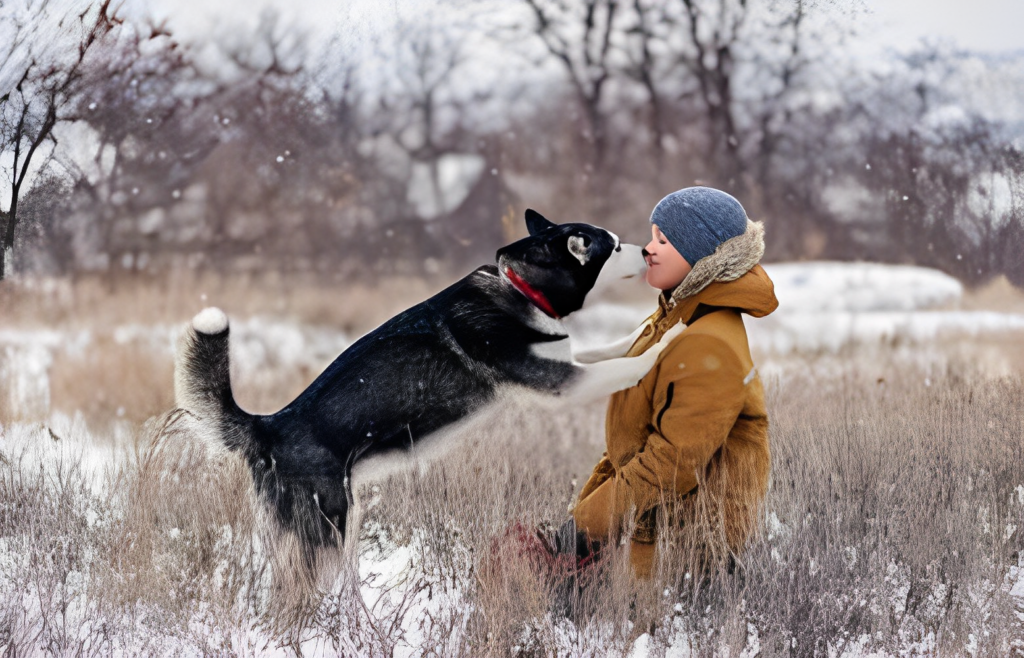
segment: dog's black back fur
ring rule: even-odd
[[[280,481],[301,482],[317,494],[324,515],[344,533],[344,522],[352,491],[339,490],[338,483],[349,481],[355,461],[393,450],[409,449],[417,440],[465,417],[489,401],[499,381],[548,390],[572,374],[570,365],[534,357],[528,350],[531,344],[565,338],[541,333],[524,323],[526,299],[500,282],[495,267],[487,265],[428,300],[396,316],[349,347],[313,383],[298,399],[276,414],[254,418],[253,435],[260,451],[255,466],[264,472],[264,492],[277,500],[278,513],[288,521],[293,501],[273,493]]]
[[[334,543],[344,536],[349,509],[353,502],[352,469],[358,461],[393,451],[409,450],[420,440],[465,419],[492,400],[499,385],[516,385],[553,394],[575,375],[572,363],[537,356],[532,348],[543,343],[565,340],[567,335],[538,328],[535,305],[499,273],[499,267],[512,267],[547,294],[558,316],[579,309],[605,261],[619,245],[609,232],[584,224],[554,225],[536,214],[528,214],[531,236],[498,251],[498,266],[483,266],[433,297],[397,315],[350,346],[294,401],[277,413],[257,416],[245,413],[234,403],[227,371],[227,329],[208,335],[194,329],[188,332],[178,358],[178,405],[193,410],[203,423],[210,423],[220,442],[245,454],[257,487],[283,526],[297,532],[305,548]],[[568,236],[577,236],[589,251],[585,262],[564,248]]]

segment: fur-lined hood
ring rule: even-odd
[[[664,311],[686,322],[699,304],[738,308],[755,317],[762,317],[772,312],[778,305],[772,281],[758,264],[764,254],[764,229],[762,223],[748,220],[747,229],[744,233],[721,243],[714,253],[698,261],[680,285],[672,292],[671,297],[662,296],[661,302]],[[739,285],[726,285],[736,281]]]
[[[671,300],[676,303],[701,291],[713,282],[730,281],[737,279],[759,263],[764,253],[764,230],[762,222],[755,222],[748,219],[745,232],[720,244],[714,253],[703,258],[696,263],[683,281],[672,293]]]

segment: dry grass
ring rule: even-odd
[[[447,281],[408,277],[381,278],[369,283],[300,274],[285,276],[272,272],[259,275],[228,275],[181,271],[165,275],[82,275],[74,279],[33,279],[6,281],[0,288],[0,317],[5,325],[29,327],[106,328],[126,323],[173,324],[184,322],[204,307],[214,305],[221,307],[232,317],[271,316],[284,318],[307,324],[331,326],[352,334],[362,334],[398,312],[442,289]]]
[[[1014,313],[1024,313],[1024,290],[1010,283],[1004,275],[1000,275],[987,283],[983,286],[967,291],[960,306],[967,310],[990,310]]]
[[[666,550],[655,583],[637,584],[629,578],[625,552],[617,547],[563,622],[558,587],[501,537],[512,523],[560,522],[577,484],[600,451],[601,405],[559,414],[524,412],[488,432],[464,455],[425,472],[395,478],[366,493],[370,508],[363,520],[361,572],[336,567],[312,597],[297,596],[250,501],[247,475],[234,459],[210,460],[187,434],[160,433],[151,425],[97,489],[73,463],[50,460],[39,466],[10,453],[0,465],[0,536],[4,549],[0,643],[15,652],[102,653],[123,650],[258,654],[271,648],[351,655],[390,655],[411,649],[416,655],[588,655],[601,650],[624,651],[644,632],[652,655],[683,642],[697,655],[736,655],[757,639],[763,655],[819,655],[857,649],[893,654],[964,655],[972,645],[980,656],[1024,653],[1024,634],[1005,580],[1024,554],[1023,384],[1018,380],[944,379],[925,387],[915,378],[893,373],[882,384],[851,375],[832,382],[790,380],[769,386],[774,462],[766,531],[751,544],[735,574],[686,572],[685,549]]]
[[[85,350],[75,344],[61,345],[51,351],[49,409],[69,414],[82,413],[90,424],[103,428],[119,418],[137,425],[173,406],[173,357],[168,344],[159,349],[137,341],[116,339],[115,330],[131,325],[181,327],[197,312],[209,304],[222,307],[235,322],[255,315],[307,325],[328,327],[354,337],[374,328],[389,317],[441,289],[445,282],[408,278],[382,279],[371,285],[357,285],[310,276],[220,276],[185,272],[162,278],[146,276],[84,276],[74,279],[7,281],[0,288],[0,329],[57,330],[69,336],[88,336]],[[280,408],[306,387],[319,372],[282,364],[263,374],[265,381],[241,379],[236,392],[247,408],[262,412]],[[15,420],[44,421],[46,414],[38,409],[12,409],[4,381],[0,381],[0,422]]]
[[[774,464],[769,510],[780,523],[747,552],[742,585],[726,583],[693,594],[694,600],[712,605],[716,627],[744,629],[731,605],[745,601],[742,619],[754,624],[770,656],[800,646],[800,654],[824,654],[831,648],[841,650],[863,640],[868,648],[897,654],[909,645],[926,654],[963,655],[974,635],[978,655],[1003,655],[1024,650],[1022,629],[1003,581],[1022,558],[1024,517],[1024,445],[1020,442],[1022,387],[1019,380],[977,381],[949,377],[926,388],[917,376],[893,374],[882,383],[849,376],[827,386],[811,381],[775,387],[772,401]]]
[[[894,355],[905,346],[884,346],[869,364],[856,354],[833,356],[829,367],[788,368],[785,379],[767,381],[774,458],[765,529],[751,544],[735,573],[694,571],[691,548],[677,544],[664,551],[654,583],[633,583],[624,550],[614,546],[586,589],[566,608],[564,587],[543,574],[504,537],[513,524],[559,523],[602,449],[602,404],[560,412],[515,410],[452,459],[366,489],[358,572],[337,554],[329,555],[313,594],[298,581],[287,550],[252,503],[248,476],[235,459],[208,456],[192,436],[143,419],[170,406],[170,359],[105,337],[100,329],[122,321],[179,322],[203,304],[169,290],[165,307],[142,294],[85,302],[77,301],[19,307],[16,322],[94,327],[94,354],[56,356],[50,371],[54,409],[86,412],[85,421],[47,431],[53,417],[14,422],[17,410],[0,409],[0,645],[7,654],[109,655],[154,653],[262,655],[270,651],[358,656],[623,655],[641,635],[651,657],[684,648],[696,655],[819,655],[878,652],[894,655],[1024,655],[1021,601],[1009,596],[1015,567],[1024,572],[1024,385],[1017,377],[991,378],[973,360],[950,359],[939,371],[919,372]],[[338,307],[289,300],[303,319],[345,325],[352,306],[362,305],[380,319],[415,300],[382,303],[367,289],[337,295]],[[308,373],[293,381],[267,378],[240,393],[256,406],[281,405]],[[120,406],[134,429],[116,451],[96,453],[127,425],[111,422]],[[69,448],[112,457],[107,472],[96,475]],[[232,291],[240,316],[250,304],[243,286]]]
[[[173,407],[173,360],[140,344],[118,344],[108,335],[95,336],[86,350],[69,354],[65,352],[59,353],[50,370],[50,389],[55,408],[66,413],[81,412],[92,423],[101,424],[105,420],[118,417],[140,423]]]
[[[752,543],[736,573],[700,577],[685,567],[694,561],[685,548],[666,550],[656,582],[637,588],[624,577],[621,553],[593,586],[570,645],[582,656],[602,646],[623,646],[653,625],[655,642],[664,646],[687,634],[697,656],[749,650],[752,627],[765,654],[821,655],[854,647],[897,654],[914,647],[924,654],[963,655],[972,641],[981,656],[1024,652],[1024,633],[1004,581],[1024,554],[1024,446],[1021,442],[1023,388],[1019,381],[973,381],[949,378],[925,388],[918,379],[893,373],[881,384],[852,376],[825,386],[818,380],[772,386],[774,472],[767,508],[770,529]],[[384,495],[400,504],[378,510],[378,523],[408,524],[430,537],[444,537],[456,529],[462,534],[428,555],[469,545],[471,555],[487,554],[494,536],[512,520],[560,520],[568,465],[575,462],[566,440],[553,450],[550,439],[565,430],[547,427],[516,446],[497,465],[491,451],[477,457],[490,477],[470,477],[463,466],[451,467]],[[467,655],[506,655],[525,642],[549,655],[557,626],[546,620],[552,586],[518,570],[494,587],[476,584],[484,616],[467,625]],[[474,592],[473,583],[466,580],[462,591]],[[439,564],[459,564],[455,556]]]
[[[173,358],[168,343],[161,349],[136,341],[118,341],[114,330],[131,325],[178,327],[208,304],[224,308],[235,323],[254,316],[334,329],[354,338],[372,329],[388,318],[444,287],[445,281],[403,277],[384,278],[370,285],[301,275],[223,276],[206,273],[179,272],[171,276],[83,276],[79,278],[9,281],[0,286],[0,329],[54,329],[72,334],[86,332],[90,341],[84,350],[71,345],[53,350],[50,369],[50,410],[71,414],[82,413],[90,424],[104,428],[114,419],[125,419],[137,425],[171,407],[173,399]],[[277,364],[253,377],[236,378],[235,393],[245,408],[264,414],[289,402],[313,380],[319,371],[287,364]],[[1018,336],[989,336],[983,341],[945,339],[931,351],[948,355],[955,368],[971,361],[970,369],[1002,373],[1024,373],[1024,351]],[[964,309],[1010,311],[1024,309],[1024,294],[1002,279],[965,295],[962,305]],[[916,346],[904,345],[898,335],[880,346],[875,369],[894,368]],[[0,420],[45,420],[45,414],[11,407],[0,380]],[[843,363],[865,360],[858,347],[837,355],[823,354],[814,358],[817,365],[835,356]]]

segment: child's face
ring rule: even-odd
[[[690,272],[691,266],[668,241],[656,225],[652,225],[652,241],[645,246],[647,266],[646,281],[650,286],[665,291],[672,289],[680,283]]]

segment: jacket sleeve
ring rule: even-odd
[[[630,510],[639,515],[661,502],[662,498],[689,492],[698,484],[698,479],[717,450],[724,444],[744,404],[745,373],[737,356],[722,339],[703,334],[680,337],[677,345],[670,348],[659,363],[648,439],[644,447],[612,477],[608,478],[582,498],[573,512],[578,525],[594,540],[616,535]]]

